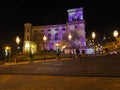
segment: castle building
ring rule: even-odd
[[[34,53],[38,53],[44,49],[49,50],[57,50],[59,48],[61,50],[66,49],[66,50],[70,48],[71,47],[77,48],[81,47],[85,47],[86,45],[86,40],[85,25],[85,21],[83,15],[83,7],[79,8],[69,9],[67,10],[68,14],[68,19],[67,23],[63,24],[51,25],[38,26],[34,26],[30,23],[25,23],[24,25],[25,29],[24,34],[24,40],[23,53],[30,53],[30,52]],[[43,40],[43,38],[44,36],[46,40]],[[72,36],[68,38],[69,35],[71,35]]]

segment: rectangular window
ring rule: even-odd
[[[58,29],[55,29],[55,31],[58,31]]]
[[[42,33],[44,30],[41,30]]]
[[[27,36],[26,39],[29,40],[29,36]]]
[[[77,28],[77,26],[74,27]]]
[[[62,30],[67,30],[64,28],[62,28]]]
[[[33,32],[38,32],[36,30]]]
[[[65,40],[66,38],[66,33],[62,33],[62,39]]]
[[[51,31],[51,29],[48,29],[48,31]]]
[[[29,32],[29,28],[28,27],[27,32]]]
[[[51,40],[51,34],[49,32],[48,36],[48,40]]]
[[[59,37],[57,32],[55,35],[55,40],[59,40]]]

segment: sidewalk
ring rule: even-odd
[[[44,62],[51,62],[61,60],[70,60],[72,58],[62,58],[60,59],[51,59],[39,60],[34,60],[30,62],[31,61],[23,62],[16,62],[18,63],[14,62],[12,62],[8,63],[10,62],[6,63],[1,63],[0,65],[3,65],[1,66],[6,65],[12,65],[25,64],[33,63]]]

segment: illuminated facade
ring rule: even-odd
[[[120,51],[120,37],[118,37],[117,36],[116,41],[113,41],[108,43],[103,46],[103,50],[105,50],[107,47],[108,51],[112,51],[116,50]]]
[[[56,50],[58,48],[62,50],[66,48],[72,47],[76,48],[77,47],[85,47],[86,45],[86,43],[85,38],[86,40],[85,31],[85,21],[83,17],[83,8],[74,8],[76,9],[71,9],[67,10],[68,14],[68,20],[66,24],[49,25],[41,26],[34,26],[30,23],[25,23],[24,25],[25,27],[24,40],[23,53],[26,53],[31,51],[32,44],[34,48],[33,50],[33,53],[38,53],[45,48],[45,49],[50,50]],[[43,41],[43,38],[44,34],[47,38],[46,42]],[[71,34],[72,36],[71,40],[68,39],[68,34]]]

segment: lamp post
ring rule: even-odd
[[[118,31],[116,30],[114,32],[113,30],[113,35],[116,39],[118,36]]]
[[[8,59],[10,63],[10,59],[11,47],[7,46],[5,48],[5,62],[7,61],[7,57],[8,55]]]
[[[119,34],[117,30],[113,31],[113,37],[114,35],[115,39],[116,41],[116,38],[117,38]],[[117,42],[115,41],[115,45],[114,48],[117,48]]]
[[[71,42],[72,36],[70,32],[68,36],[69,42],[70,54],[71,56],[71,44],[70,46]]]
[[[95,39],[96,35],[95,32],[92,32],[92,39]]]
[[[57,57],[56,57],[58,60],[60,52],[59,49],[59,45],[60,44],[56,43],[56,47]]]
[[[17,47],[17,54],[19,54],[19,49],[20,49],[19,45],[20,41],[20,39],[17,35],[16,39]]]
[[[96,54],[95,44],[95,40],[94,40],[96,36],[95,32],[92,32],[92,37],[94,45],[93,44],[94,47],[94,51],[96,56]]]
[[[44,61],[45,59],[45,43],[47,39],[47,38],[44,34],[43,38],[44,42],[44,50],[43,48],[44,56]]]
[[[33,60],[34,50],[34,46],[32,45],[30,45],[30,62],[34,61]]]
[[[17,49],[17,55],[15,59],[15,63],[17,63],[17,60],[19,53],[20,46],[19,48],[20,40],[20,39],[17,35],[16,39]]]

